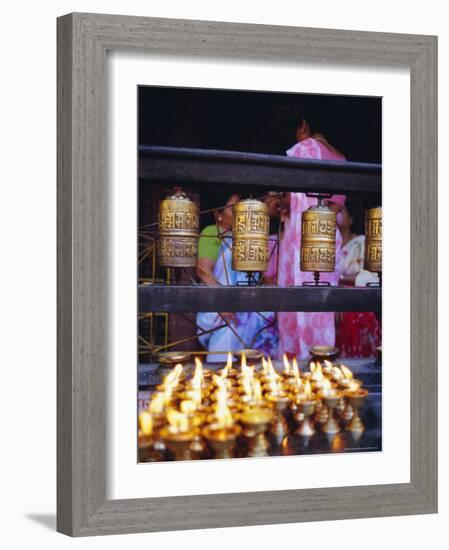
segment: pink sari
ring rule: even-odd
[[[278,319],[280,351],[290,356],[295,356],[299,359],[308,359],[310,347],[314,345],[335,345],[335,313],[307,312],[278,312]],[[290,202],[290,216],[285,223],[284,234],[280,244],[278,286],[302,286],[303,282],[313,280],[313,273],[300,271],[301,213],[317,203],[317,199],[308,197],[303,193],[291,193]],[[317,139],[309,138],[296,144],[286,152],[288,156],[307,159],[315,159],[344,161],[345,157],[336,155]],[[339,276],[337,272],[331,273],[322,273],[320,280],[327,281],[332,285],[337,285]],[[336,243],[337,258],[341,247],[341,235],[337,230]],[[331,199],[343,205],[345,196],[336,195]]]

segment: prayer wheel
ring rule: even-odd
[[[158,256],[159,264],[164,267],[182,268],[195,267],[197,262],[198,250],[199,228],[199,213],[197,205],[182,192],[178,192],[171,196],[160,202],[159,209],[159,237]]]
[[[326,206],[319,201],[319,204],[311,207],[302,213],[301,228],[301,244],[300,267],[301,271],[313,272],[317,273],[322,272],[333,272],[335,268],[336,234],[336,214]]]
[[[379,207],[368,209],[365,213],[365,250],[364,269],[373,272],[382,273],[382,208]]]
[[[256,199],[246,199],[235,204],[233,208],[232,251],[232,269],[238,271],[249,272],[262,272],[268,270],[269,250],[269,219],[268,208],[266,204]]]

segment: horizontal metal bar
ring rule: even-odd
[[[278,189],[306,192],[363,193],[381,194],[381,164],[296,159],[285,156],[214,150],[151,146],[139,146],[139,178],[157,181],[168,181],[172,183],[207,183],[232,185],[265,187],[273,190]]]
[[[176,285],[140,285],[139,290],[139,313],[154,311],[159,312],[194,312],[203,311],[207,312],[256,311],[369,311],[381,312],[381,288],[370,287],[364,288],[324,287],[280,287],[268,286],[254,287],[216,286],[196,285],[192,286]]]

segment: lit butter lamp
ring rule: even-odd
[[[293,393],[301,393],[303,390],[303,383],[297,360],[294,356],[292,363],[291,375],[285,379],[284,383],[288,390]]]
[[[211,415],[211,422],[202,429],[202,434],[214,453],[214,458],[232,458],[234,455],[234,450],[236,445],[236,441],[241,432],[241,427],[233,421],[231,412],[226,403],[225,399],[220,398],[213,415]]]
[[[139,413],[138,420],[139,429],[138,430],[138,442],[140,459],[144,462],[157,461],[163,460],[160,453],[154,449],[153,426],[153,419],[151,414],[148,410],[144,410]]]
[[[285,414],[289,403],[289,399],[288,395],[277,380],[278,379],[274,378],[268,382],[265,387],[266,388],[265,399],[271,408],[273,409],[274,417],[270,427],[270,432],[275,443],[279,445],[287,434],[288,430]]]
[[[166,422],[165,411],[166,395],[162,392],[155,392],[152,397],[149,406],[149,413],[151,414],[153,423],[153,448],[162,454],[166,449],[165,445],[160,435],[160,431]]]
[[[359,411],[369,393],[367,389],[361,388],[352,390],[350,389],[345,393],[348,399],[353,411],[352,418],[346,427],[347,430],[351,432],[355,435],[360,435],[364,432],[365,427],[360,417]]]
[[[334,378],[339,387],[342,391],[342,397],[337,406],[336,411],[345,424],[351,420],[353,412],[349,400],[346,395],[346,390],[354,390],[359,389],[362,385],[362,380],[354,379],[352,371],[344,365],[340,365],[340,367],[335,367]]]
[[[294,417],[298,425],[295,434],[305,437],[310,437],[315,434],[315,429],[311,418],[315,411],[315,408],[318,401],[317,397],[313,394],[311,386],[310,380],[305,380],[303,393],[293,394],[293,405]]]
[[[331,382],[326,378],[323,382],[323,386],[319,394],[324,404],[327,408],[327,421],[322,426],[322,431],[327,434],[335,434],[340,431],[340,427],[335,417],[335,410],[342,396],[341,392],[332,387]]]
[[[273,412],[267,408],[257,407],[253,407],[243,412],[240,416],[240,421],[243,426],[243,435],[247,438],[249,447],[247,457],[263,457],[268,456],[269,443],[266,438],[265,434],[273,419]]]
[[[191,426],[189,424],[187,415],[173,409],[169,409],[166,413],[168,424],[162,428],[160,434],[167,448],[174,454],[175,460],[191,460],[195,458],[191,448],[192,443],[198,432]]]

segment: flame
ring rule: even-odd
[[[321,363],[317,362],[316,364],[315,362],[315,367],[313,372],[312,375],[312,379],[316,381],[319,381],[323,379],[323,375]]]
[[[232,367],[232,354],[229,352],[228,351],[227,357],[227,361],[225,366],[222,370],[221,372],[221,376],[222,378],[226,378],[228,375]]]
[[[179,363],[177,364],[176,364],[173,370],[175,378],[176,383],[178,383],[179,379],[182,374],[183,370],[183,365]]]
[[[300,383],[300,373],[298,363],[296,357],[293,357],[292,364],[292,371],[295,378],[298,383]]]
[[[308,397],[310,397],[312,395],[312,391],[310,382],[311,381],[307,380],[304,386],[304,394]]]
[[[226,403],[221,403],[217,402],[217,406],[215,412],[215,416],[218,423],[220,427],[227,428],[231,427],[233,423],[233,418],[230,410]]]
[[[348,389],[351,391],[357,391],[360,387],[360,383],[353,380],[352,379],[349,383]]]
[[[149,405],[149,412],[152,414],[157,415],[162,413],[164,408],[165,402],[165,393],[161,392],[156,392],[153,396]]]
[[[325,363],[326,369],[330,372],[332,370],[333,366],[333,364],[329,361],[328,360],[324,360],[324,365]]]
[[[245,352],[242,352],[241,361],[241,368],[242,370],[247,367],[247,364]]]
[[[260,381],[257,378],[254,382],[253,387],[253,396],[254,400],[258,402],[262,400],[262,393]]]
[[[242,380],[242,386],[245,393],[248,398],[251,398],[253,395],[253,385],[251,379],[247,377],[244,377]]]
[[[316,363],[312,361],[310,364],[310,371],[313,375],[316,369]]]
[[[167,419],[170,427],[170,431],[174,433],[183,433],[188,431],[188,422],[187,415],[183,413],[179,412],[174,409],[169,409],[167,412]]]
[[[267,383],[270,392],[273,393],[279,393],[280,389],[278,381],[275,379],[269,379],[268,384]]]
[[[145,411],[141,411],[138,418],[139,422],[140,433],[145,436],[149,436],[152,435],[153,429],[153,421],[152,416],[149,412],[144,410]]]
[[[192,388],[197,389],[201,389],[203,382],[203,368],[201,360],[197,357],[195,357],[195,367],[194,374],[191,380],[191,384]]]
[[[353,374],[350,369],[343,365],[340,365],[340,368],[343,374],[346,379],[350,380],[353,378]]]
[[[264,375],[268,375],[269,368],[269,364],[267,360],[266,361],[265,356],[263,356],[262,359],[262,371]]]
[[[180,403],[180,408],[182,413],[188,415],[192,413],[197,409],[197,405],[195,401],[191,400],[185,400]]]
[[[172,398],[173,389],[174,387],[172,383],[170,384],[165,385],[163,392],[164,402],[165,405],[167,405],[171,402]]]
[[[335,380],[339,380],[342,376],[342,373],[339,368],[338,368],[334,366],[332,368],[332,375]]]
[[[283,357],[284,371],[286,374],[290,374],[291,372],[291,368],[290,363],[286,354],[284,352]]]

